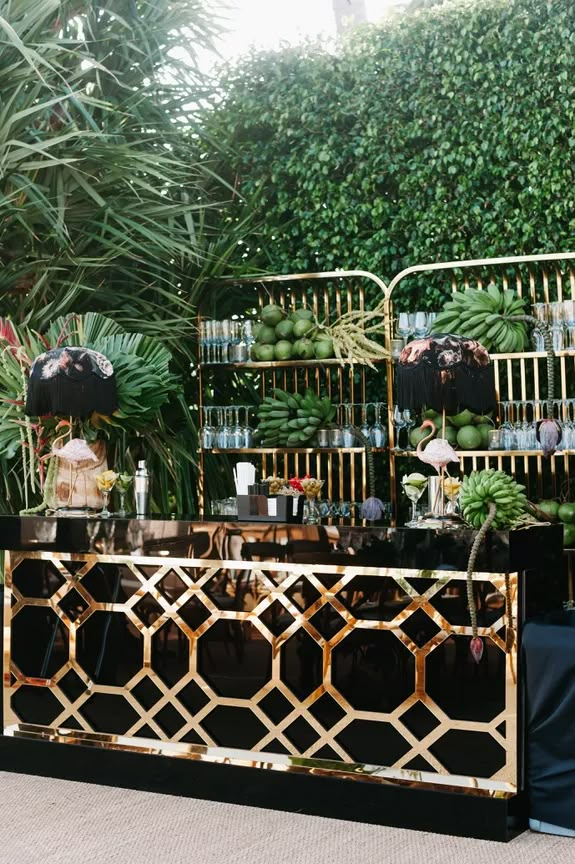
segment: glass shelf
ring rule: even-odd
[[[358,362],[352,365],[350,361],[343,359],[331,358],[323,360],[314,359],[310,360],[257,361],[215,363],[200,363],[199,368],[206,370],[213,370],[229,368],[238,369],[256,369],[291,368],[308,368],[328,366],[367,366]],[[371,361],[374,365],[386,363],[385,359]]]
[[[525,456],[532,457],[538,456],[542,458],[546,458],[541,450],[458,450],[454,451],[462,458],[477,457],[521,457]],[[415,450],[408,451],[391,449],[390,453],[397,457],[409,457],[418,458]],[[573,455],[575,451],[571,450],[558,450],[553,454],[555,458],[564,455]],[[456,463],[449,463],[454,465]]]
[[[212,453],[220,455],[224,454],[240,454],[244,453],[257,454],[289,453],[300,454],[313,454],[315,455],[324,453],[329,454],[345,453],[348,454],[360,454],[366,451],[362,445],[357,447],[342,448],[316,447],[301,448],[275,447],[249,448],[228,448],[222,449],[214,448],[208,449],[200,448],[201,452],[206,453]],[[387,448],[377,448],[371,447],[372,453],[378,453],[387,452]]]

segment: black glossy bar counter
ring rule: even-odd
[[[153,519],[99,519],[0,516],[0,547],[8,551],[4,600],[4,736],[0,742],[0,768],[415,828],[505,840],[524,827],[523,775],[524,747],[518,646],[525,619],[559,606],[565,596],[560,525],[489,534],[481,551],[473,581],[484,654],[479,666],[471,660],[465,570],[474,532]]]

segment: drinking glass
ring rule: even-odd
[[[370,432],[369,437],[371,446],[375,448],[384,448],[387,442],[387,433],[381,421],[381,417],[382,403],[374,403],[374,416],[375,422],[370,428]]]
[[[342,429],[343,441],[343,446],[347,448],[355,446],[356,442],[356,437],[353,425],[353,406],[350,402],[343,405],[343,425]]]
[[[202,449],[207,450],[212,449],[215,445],[216,433],[216,429],[213,425],[212,419],[213,417],[213,407],[203,407],[203,413],[204,421],[201,432],[201,443]]]
[[[501,429],[491,429],[488,434],[488,441],[489,439],[488,448],[490,450],[498,450],[503,449],[501,441]]]
[[[408,450],[412,450],[414,449],[411,444],[409,439],[409,435],[411,430],[416,424],[416,420],[414,414],[411,409],[404,409],[403,414],[404,424],[407,431],[407,435],[405,449]]]
[[[569,399],[565,400],[566,410],[566,419],[563,425],[563,450],[571,450],[575,449],[575,400]]]
[[[227,424],[227,410],[218,406],[217,414],[216,445],[218,449],[228,449],[230,445],[229,427]]]
[[[126,496],[133,481],[133,475],[125,473],[120,473],[117,478],[116,483],[116,488],[119,494],[120,502],[120,508],[117,515],[121,517],[126,517],[126,511],[125,504]]]
[[[109,498],[111,492],[116,482],[118,476],[114,471],[108,470],[95,476],[97,487],[102,494],[103,502],[103,506],[99,516],[102,518],[109,518],[111,514],[108,508]]]
[[[228,361],[234,363],[245,363],[249,358],[249,348],[243,338],[243,321],[231,319],[230,323],[230,333],[228,349]]]
[[[412,509],[410,521],[406,523],[406,527],[414,527],[418,525],[417,512],[417,504],[427,487],[427,482],[416,485],[401,481],[404,492],[411,503],[411,507]]]
[[[550,314],[549,304],[545,303],[534,303],[532,306],[533,315],[536,319],[544,324],[549,324],[549,312]],[[543,352],[545,348],[542,330],[535,326],[533,331],[534,347],[537,352]]]
[[[395,443],[395,450],[401,450],[403,449],[400,442],[401,431],[406,427],[406,423],[404,415],[404,412],[399,409],[397,405],[394,408],[393,420],[393,424],[396,430]]]
[[[397,331],[398,335],[402,338],[407,342],[411,333],[411,329],[409,317],[409,314],[405,312],[400,312],[398,318]]]
[[[429,334],[428,314],[422,310],[415,313],[414,320],[414,336],[419,339],[424,338]]]
[[[433,326],[436,319],[438,313],[434,312],[430,312],[428,313],[427,314],[427,322],[428,334],[432,332]]]
[[[445,514],[457,514],[458,510],[458,499],[462,484],[458,477],[445,477],[443,483],[443,491],[448,500],[447,506],[445,510]]]
[[[253,430],[249,424],[249,406],[245,406],[243,410],[245,411],[243,430],[243,448],[252,448],[253,444]]]
[[[360,429],[361,434],[370,442],[370,435],[371,427],[368,421],[367,416],[369,404],[365,403],[367,404],[362,404],[361,409],[362,417]]]
[[[500,403],[500,416],[503,416],[504,420],[500,428],[501,448],[504,450],[512,450],[516,449],[516,439],[514,426],[511,420],[511,402],[505,401]]]
[[[564,347],[567,350],[575,349],[575,300],[563,300],[563,314],[565,337],[566,337]]]
[[[563,300],[563,319],[565,324],[569,326],[575,326],[575,300]]]
[[[208,363],[209,339],[208,335],[209,327],[207,319],[203,319],[200,321],[199,334],[199,358],[201,363]]]
[[[557,301],[549,304],[551,319],[551,332],[553,343],[553,351],[559,351],[563,350],[564,342],[564,306],[563,302]]]
[[[229,411],[233,410],[234,420],[233,426],[231,427],[229,435],[231,448],[236,449],[242,449],[244,446],[244,429],[240,422],[240,407],[235,407]]]
[[[339,448],[343,447],[343,430],[338,427],[333,427],[329,429],[329,446],[332,448]]]
[[[220,363],[227,363],[229,360],[229,348],[231,339],[232,327],[232,321],[228,319],[223,319],[219,324],[219,336],[220,358]]]
[[[204,338],[205,342],[204,349],[203,362],[209,364],[217,362],[216,355],[216,322],[211,319],[205,319],[201,322],[204,328]]]

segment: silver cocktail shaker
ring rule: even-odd
[[[137,469],[134,476],[134,487],[136,511],[137,516],[141,517],[147,514],[148,507],[149,489],[150,478],[145,460],[138,461]]]

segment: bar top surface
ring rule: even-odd
[[[0,515],[0,549],[24,552],[44,552],[222,560],[263,560],[342,565],[350,564],[374,567],[400,567],[420,569],[466,569],[470,549],[476,532],[464,527],[454,530],[396,528],[380,525],[306,525],[271,522],[203,521],[157,517],[102,518],[81,516],[32,516]],[[542,525],[505,532],[489,532],[479,554],[476,570],[499,572],[552,566],[560,560],[563,548],[562,525]]]

